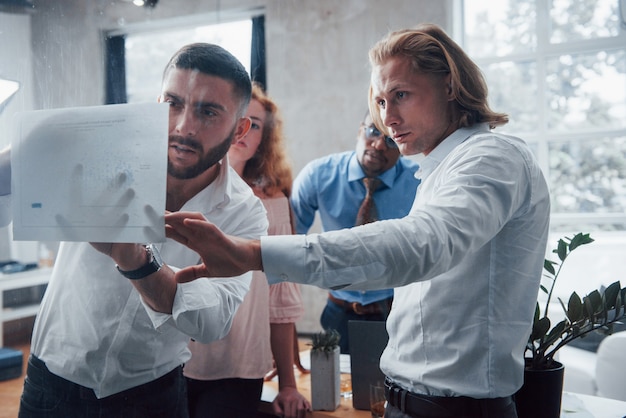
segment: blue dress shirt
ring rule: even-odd
[[[294,181],[291,199],[291,203],[295,216],[297,233],[303,234],[308,232],[315,219],[315,213],[319,212],[323,230],[328,231],[354,227],[358,210],[365,196],[366,192],[362,179],[366,176],[361,167],[354,151],[328,155],[310,162],[303,168]],[[409,214],[420,181],[413,176],[419,168],[417,163],[407,158],[400,157],[395,165],[377,177],[383,182],[374,194],[374,198],[379,220],[401,218]],[[364,305],[393,296],[393,289],[370,291],[330,291],[335,297],[351,302],[358,302]]]

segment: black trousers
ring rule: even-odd
[[[28,362],[23,394],[20,403],[18,418],[188,418],[186,384],[182,371],[182,366],[151,382],[99,399],[95,395],[92,389],[76,384],[50,372],[41,360],[31,354]]]
[[[263,385],[263,379],[241,379],[237,378],[206,381],[187,378],[190,418],[248,418],[257,416]]]

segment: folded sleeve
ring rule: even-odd
[[[144,302],[143,304],[153,324],[156,329],[171,325],[199,342],[208,343],[225,337],[230,330],[234,316],[249,289],[252,273],[250,272],[234,278],[200,278],[188,283],[178,284],[171,315],[157,312],[153,310]]]

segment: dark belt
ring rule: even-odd
[[[411,415],[429,417],[466,417],[481,416],[484,411],[504,411],[510,406],[513,401],[512,397],[478,399],[464,396],[456,397],[442,397],[425,395],[413,393],[401,388],[393,383],[390,379],[385,378],[385,395],[388,403],[399,409],[404,413]]]
[[[393,299],[392,297],[365,305],[358,302],[350,302],[337,298],[329,293],[327,298],[336,305],[348,312],[352,312],[358,315],[388,315]]]

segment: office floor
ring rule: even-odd
[[[5,347],[11,348],[22,351],[24,353],[23,360],[23,368],[22,375],[18,378],[2,381],[0,383],[0,418],[16,418],[18,413],[19,401],[22,392],[27,360],[29,352],[30,344],[29,342],[16,345],[6,345]]]

